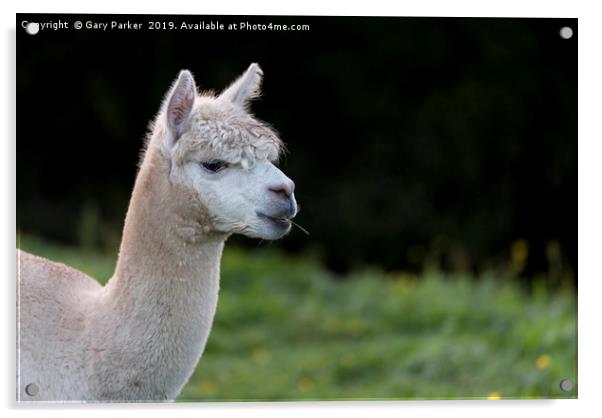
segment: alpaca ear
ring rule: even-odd
[[[170,132],[170,145],[173,145],[187,129],[192,111],[197,92],[194,79],[189,70],[182,70],[179,75],[178,79],[173,84],[168,94],[167,102],[166,115],[168,128]]]
[[[252,63],[243,75],[242,75],[233,83],[221,93],[220,98],[231,102],[243,107],[247,106],[249,101],[259,96],[263,74],[263,72],[257,63]]]

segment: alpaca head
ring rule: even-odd
[[[288,233],[291,227],[290,219],[297,214],[297,206],[294,195],[294,183],[274,165],[284,147],[277,135],[269,126],[254,118],[248,111],[249,101],[259,94],[262,72],[258,64],[252,64],[245,73],[218,96],[198,93],[192,74],[185,70],[181,72],[168,93],[157,122],[162,128],[161,154],[169,160],[170,170],[170,182],[187,193],[188,216],[202,216],[204,232],[239,233],[252,237],[266,239],[277,239]],[[194,214],[194,210],[204,212]]]

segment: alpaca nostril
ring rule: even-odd
[[[292,182],[288,183],[284,183],[274,186],[269,187],[268,190],[277,195],[284,198],[290,198],[292,195],[294,191],[294,184],[295,183]]]
[[[282,198],[289,197],[291,193],[290,194],[290,190],[284,187],[279,186],[277,187],[270,187],[269,190],[270,191],[275,194]]]

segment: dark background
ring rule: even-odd
[[[116,249],[148,122],[155,116],[167,88],[183,67],[193,71],[199,88],[220,90],[256,61],[265,70],[263,97],[252,104],[255,114],[278,129],[290,152],[281,162],[282,169],[296,182],[297,199],[302,209],[296,221],[311,232],[309,237],[297,230],[275,245],[294,253],[313,252],[335,272],[375,265],[388,270],[419,270],[431,266],[450,271],[498,271],[529,279],[540,273],[575,281],[577,261],[577,19],[253,17],[17,15],[17,28],[22,21],[79,20],[181,21],[310,24],[309,32],[244,31],[111,31],[68,30],[44,31],[35,36],[17,30],[17,230],[76,245],[112,250]],[[566,41],[558,35],[561,27],[572,26],[574,37]],[[257,241],[234,238],[238,244],[257,248]]]

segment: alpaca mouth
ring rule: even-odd
[[[283,217],[276,217],[270,216],[260,212],[257,212],[257,215],[261,218],[268,220],[271,223],[277,226],[282,228],[286,228],[290,226],[291,222],[289,218]]]

